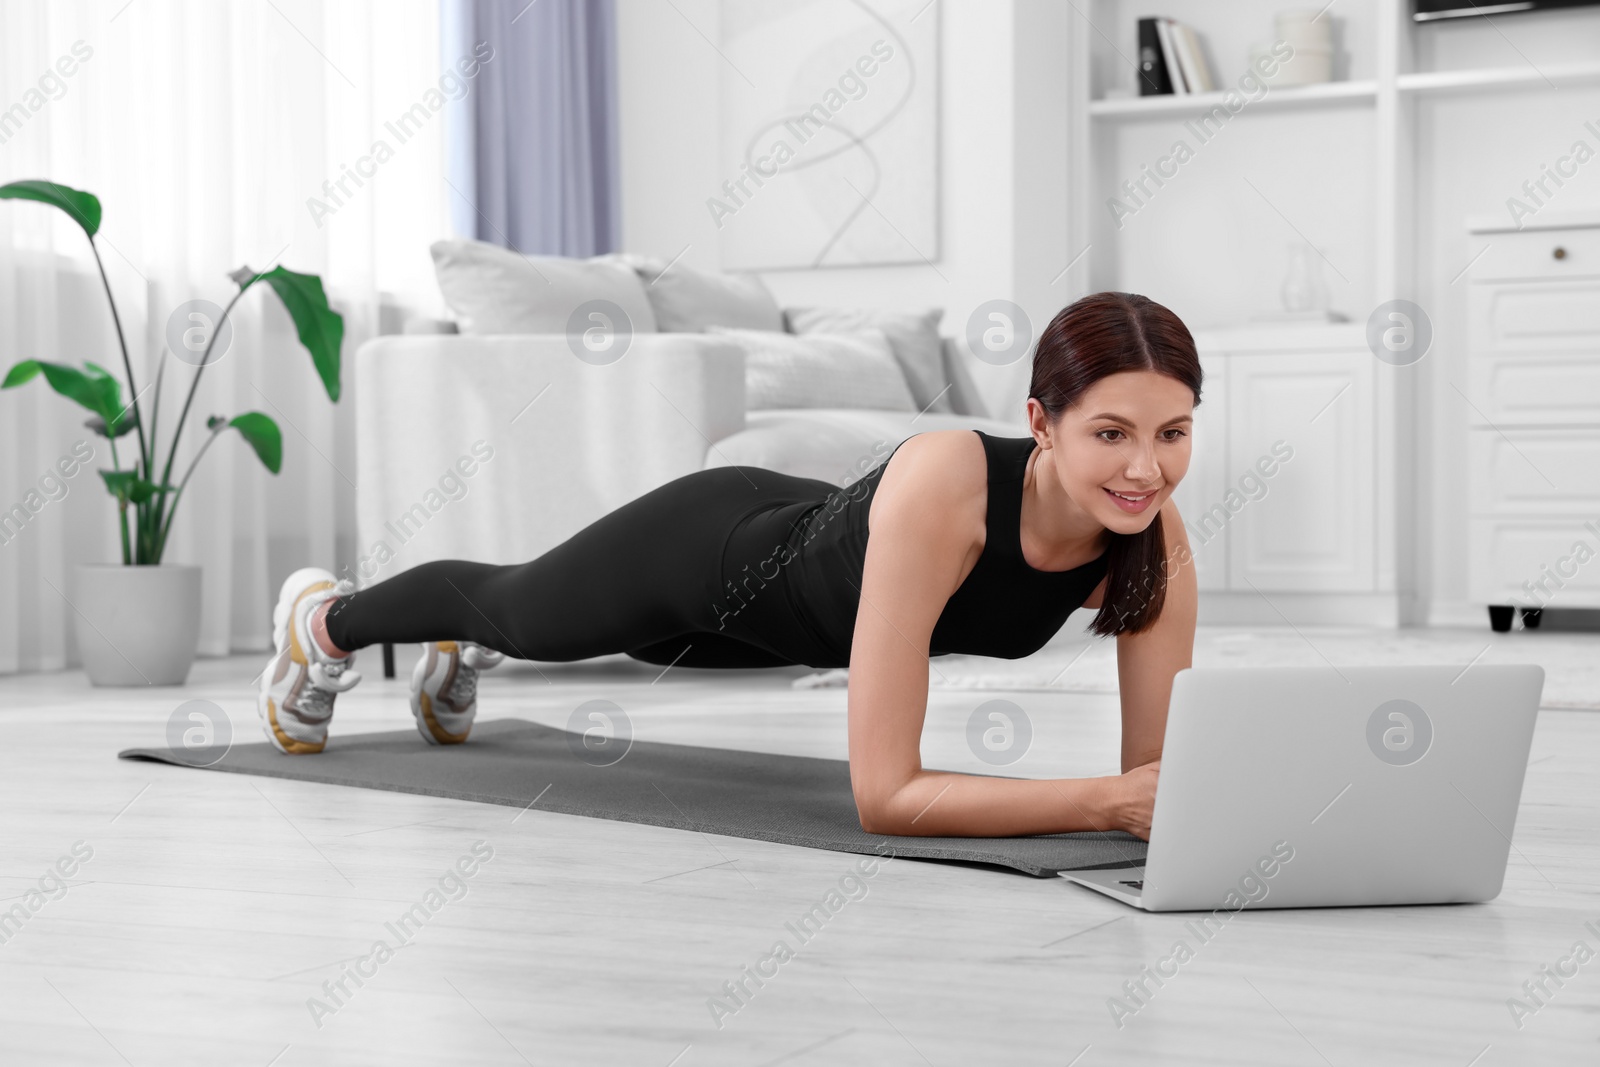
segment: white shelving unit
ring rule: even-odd
[[[1452,259],[1445,280],[1466,262],[1422,246],[1418,181],[1439,181],[1427,168],[1444,163],[1417,155],[1426,131],[1418,110],[1476,96],[1489,106],[1509,95],[1600,84],[1594,41],[1600,40],[1600,7],[1518,17],[1544,21],[1548,46],[1529,60],[1500,27],[1530,25],[1499,21],[1464,48],[1462,29],[1413,23],[1408,0],[1348,0],[1325,10],[1336,22],[1336,80],[1317,85],[1272,87],[1228,118],[1217,149],[1207,145],[1176,193],[1146,177],[1166,144],[1192,137],[1192,120],[1225,103],[1226,92],[1143,97],[1130,95],[1137,18],[1161,14],[1188,23],[1202,39],[1219,84],[1235,84],[1251,42],[1270,40],[1272,13],[1288,4],[1257,0],[1219,5],[1198,0],[1085,0],[1072,22],[1066,60],[1070,74],[1068,215],[1072,254],[1083,254],[1067,275],[1073,293],[1145,287],[1179,298],[1197,292],[1206,296],[1184,316],[1241,351],[1245,314],[1205,319],[1217,307],[1244,307],[1232,294],[1249,291],[1260,311],[1273,301],[1269,269],[1248,270],[1283,253],[1265,236],[1281,218],[1285,235],[1317,230],[1319,205],[1336,210],[1341,255],[1322,257],[1343,283],[1341,303],[1356,337],[1375,306],[1395,298],[1424,302],[1424,287],[1437,284],[1418,258]],[[1352,557],[1363,562],[1341,573],[1336,596],[1312,567],[1297,578],[1291,566],[1273,576],[1272,602],[1295,604],[1297,621],[1427,623],[1433,597],[1433,478],[1441,464],[1468,462],[1432,436],[1428,405],[1438,405],[1449,375],[1435,368],[1396,367],[1373,359],[1367,396],[1380,446],[1367,477],[1372,499],[1350,503],[1371,520],[1341,533],[1364,542]],[[1235,590],[1237,575],[1264,574],[1247,553],[1233,547],[1207,577],[1212,618],[1282,622],[1252,577],[1250,591]],[[1258,356],[1209,361],[1253,370],[1251,375],[1219,371],[1212,382],[1227,391],[1248,377],[1267,395],[1282,385],[1260,378]],[[1110,198],[1126,195],[1131,180],[1148,202],[1133,200],[1137,215],[1108,211]],[[1212,410],[1246,411],[1249,399],[1230,394]],[[1465,581],[1455,596],[1453,620],[1467,621]],[[1222,484],[1240,472],[1207,470],[1197,480]],[[1280,344],[1287,376],[1296,345]],[[1517,191],[1513,180],[1491,204]]]
[[[1088,107],[1089,114],[1096,119],[1137,119],[1142,117],[1205,112],[1224,103],[1227,93],[1223,91],[1181,95],[1115,97],[1091,101]],[[1273,91],[1259,101],[1259,107],[1268,110],[1313,107],[1347,103],[1372,103],[1377,93],[1377,82],[1369,80],[1359,81],[1331,82],[1313,85],[1281,88]]]
[[[1400,73],[1394,77],[1394,89],[1399,94],[1467,94],[1524,88],[1537,89],[1578,85],[1600,84],[1600,62],[1560,64],[1536,69],[1528,66],[1426,72]],[[1191,113],[1200,114],[1224,103],[1227,93],[1220,91],[1186,95],[1122,96],[1090,100],[1086,111],[1093,119],[1126,121]],[[1275,89],[1250,107],[1259,112],[1344,105],[1372,106],[1380,95],[1380,82],[1373,79],[1340,81]]]

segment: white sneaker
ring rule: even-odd
[[[338,658],[328,656],[312,638],[309,627],[310,612],[332,597],[354,593],[353,582],[336,580],[334,574],[319,568],[302,568],[284,581],[273,615],[275,654],[259,678],[257,707],[268,741],[285,754],[315,754],[324,749],[335,696],[359,683],[361,675],[350,669],[355,655]]]
[[[457,744],[467,740],[475,715],[477,676],[480,670],[492,668],[504,658],[502,654],[471,642],[440,641],[423,643],[423,653],[413,671],[411,682],[411,705],[418,729],[424,740],[434,745]]]

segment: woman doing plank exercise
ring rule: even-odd
[[[258,705],[269,740],[286,754],[316,754],[325,745],[335,697],[360,679],[350,668],[354,651],[375,643],[422,642],[426,649],[412,677],[412,709],[424,740],[438,745],[466,741],[476,711],[476,674],[506,656],[560,662],[622,652],[644,662],[692,667],[849,666],[848,720],[851,779],[861,824],[869,833],[1000,837],[1119,828],[1147,839],[1173,677],[1192,660],[1197,588],[1183,524],[1169,496],[1188,468],[1193,408],[1200,400],[1201,372],[1191,336],[1175,314],[1142,296],[1100,292],[1058,313],[1037,342],[1027,403],[1030,436],[1013,439],[960,429],[907,437],[879,466],[847,488],[758,468],[717,467],[678,478],[627,503],[531,562],[506,567],[458,560],[424,564],[358,592],[321,569],[298,570],[283,586],[274,616],[277,653],[261,679]],[[1079,607],[1097,609],[1092,632],[1116,637],[1122,713],[1121,774],[1084,779],[1022,780],[926,770],[919,759],[931,656],[961,653],[1019,659],[1040,649]]]

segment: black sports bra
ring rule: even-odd
[[[982,442],[987,458],[988,488],[985,543],[977,563],[947,602],[931,635],[930,655],[973,654],[1016,660],[1037,651],[1059,630],[1071,612],[1081,607],[1106,574],[1107,555],[1067,571],[1039,571],[1025,562],[1020,541],[1022,490],[1027,463],[1035,445],[1033,438],[1000,438],[975,430]],[[790,542],[796,552],[787,576],[791,604],[803,623],[839,663],[847,663],[859,602],[871,502],[888,461],[888,457],[856,484],[834,494],[844,506],[816,505],[797,523]]]

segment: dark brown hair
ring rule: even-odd
[[[1033,359],[1029,396],[1040,401],[1052,426],[1096,382],[1115,373],[1151,370],[1172,378],[1191,388],[1196,406],[1200,402],[1202,373],[1192,336],[1179,318],[1168,309],[1142,295],[1104,291],[1084,297],[1060,311],[1040,336]],[[1128,535],[1112,533],[1108,549],[1107,592],[1090,630],[1103,636],[1144,631],[1158,619],[1163,607],[1168,576],[1162,518],[1158,512],[1144,532]]]

